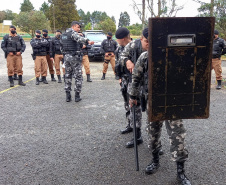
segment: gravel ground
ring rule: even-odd
[[[145,166],[152,160],[147,145],[147,135],[145,131],[146,114],[143,114],[143,132],[144,144],[139,145],[140,172],[135,171],[134,153],[132,149],[125,149],[126,142],[131,139],[132,134],[120,135],[119,130],[126,125],[122,98],[120,94],[118,82],[114,78],[110,65],[106,81],[101,81],[102,71],[102,62],[91,62],[91,73],[92,83],[87,83],[85,77],[81,96],[83,100],[78,103],[74,103],[74,91],[73,94],[73,102],[65,103],[65,93],[63,89],[64,85],[51,81],[48,75],[49,84],[36,86],[34,80],[29,81],[25,87],[17,87],[0,94],[0,165],[0,185],[116,185],[177,185],[176,176],[176,164],[170,160],[169,144],[168,137],[164,127],[162,137],[163,149],[165,153],[161,158],[161,166],[156,174],[149,176],[144,173]],[[186,164],[186,173],[193,185],[226,185],[226,150],[226,115],[226,88],[216,91],[213,83],[211,91],[210,119],[200,120],[183,120],[187,131],[186,143],[189,151],[189,158]],[[31,52],[30,44],[27,42],[27,51],[23,54],[24,72],[24,81],[34,78],[34,63],[30,56]],[[1,49],[0,54],[0,92],[10,87],[7,78],[6,63]],[[226,77],[226,62],[222,62],[224,77]]]

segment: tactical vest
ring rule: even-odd
[[[224,40],[220,38],[218,38],[214,40],[213,43],[213,48],[212,57],[215,58],[220,58],[222,54],[222,50],[225,48],[223,48],[224,42]]]
[[[115,47],[114,42],[115,41],[106,39],[102,42],[104,42],[104,44],[103,48],[105,52],[114,52],[115,51]]]
[[[59,39],[55,37],[53,41],[54,42],[53,45],[54,43],[54,48],[55,54],[62,54],[61,50],[60,49],[60,39]]]
[[[132,60],[135,65],[139,57],[142,53],[143,51],[142,50],[142,46],[141,41],[142,40],[138,39],[136,40],[135,41],[135,46],[133,55],[134,55],[133,59]]]
[[[46,41],[46,39],[41,38],[43,39],[38,39],[34,38],[34,42],[38,43],[38,45],[42,46],[39,48],[33,48],[33,54],[36,56],[46,56],[48,51],[49,46],[49,42]],[[45,42],[47,44],[42,44]]]
[[[66,32],[61,35],[61,40],[60,40],[63,50],[64,53],[76,53],[76,51],[80,51],[80,46],[76,41],[72,40],[72,31],[68,31],[70,32]]]
[[[22,46],[20,40],[20,36],[16,35],[18,36],[13,37],[8,35],[7,42],[7,51],[10,52],[19,52],[22,48]]]

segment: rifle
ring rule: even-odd
[[[136,167],[136,171],[139,171],[139,164],[138,155],[137,140],[137,132],[135,118],[136,118],[135,111],[135,106],[137,105],[133,105],[132,107],[133,121],[133,127],[134,141],[134,147],[135,159]]]

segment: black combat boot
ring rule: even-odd
[[[44,84],[48,84],[47,79],[46,81],[46,76],[43,76],[42,79]]]
[[[36,85],[39,85],[39,77],[36,77]]]
[[[25,86],[26,86],[25,82],[24,84],[22,80],[22,75],[19,75],[18,85]]]
[[[217,84],[218,82],[216,89],[220,90],[221,88],[221,80],[217,80]]]
[[[66,102],[70,102],[71,100],[71,96],[70,91],[66,91]]]
[[[59,75],[57,75],[58,79],[58,83],[62,83],[61,76]]]
[[[159,151],[161,150],[156,150],[158,151],[152,152],[152,154],[153,158],[151,162],[149,163],[151,164],[148,164],[145,170],[145,173],[149,175],[150,174],[151,174],[155,173],[160,166],[159,161]]]
[[[13,78],[14,77],[10,76],[9,75],[10,87],[14,87],[14,83]]]
[[[63,75],[64,81],[65,83],[65,75]]]
[[[105,80],[105,77],[106,73],[103,73],[103,75],[101,79],[101,80]]]
[[[177,177],[178,181],[182,184],[180,185],[191,185],[191,183],[187,177],[186,178],[184,167],[184,162],[177,162]]]
[[[19,79],[16,73],[15,75],[14,73],[13,80],[19,80]]]
[[[75,102],[78,102],[82,100],[80,97],[80,93],[79,92],[75,92]]]
[[[129,133],[133,131],[133,129],[130,125],[130,124],[129,122],[125,129],[121,130],[121,134],[124,134]]]
[[[141,132],[140,128],[136,128],[137,134],[137,145],[144,143],[143,142],[142,135],[141,137]],[[133,148],[134,146],[134,139],[134,138],[130,140],[132,141],[130,141],[126,144],[126,148]]]
[[[87,74],[87,82],[92,82],[91,77],[90,79],[90,74]]]
[[[51,81],[56,81],[55,77],[54,79],[54,74],[51,74]]]

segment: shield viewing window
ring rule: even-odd
[[[149,69],[149,104],[149,121],[153,121],[179,119],[188,119],[209,118],[210,90],[211,70],[212,50],[214,27],[215,19],[212,17],[190,17],[188,18],[149,18],[149,64],[148,62]]]

